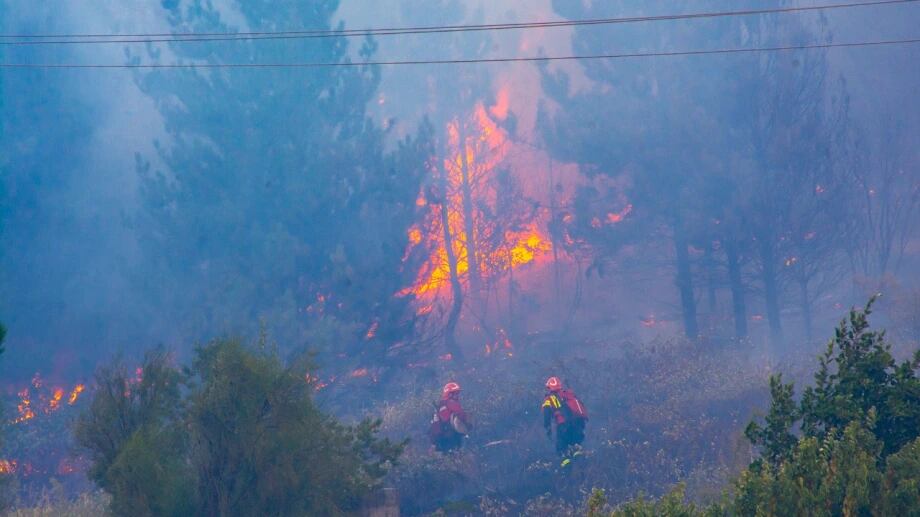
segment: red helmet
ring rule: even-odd
[[[442,390],[442,396],[446,397],[454,393],[460,393],[461,389],[458,383],[454,382],[449,382],[445,384]]]
[[[563,388],[562,383],[558,377],[554,376],[548,378],[546,382],[546,388],[552,392],[559,391]]]

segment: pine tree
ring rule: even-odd
[[[807,388],[801,401],[796,404],[793,385],[784,383],[779,375],[770,378],[771,405],[764,424],[750,422],[745,434],[759,450],[760,456],[735,479],[720,501],[703,508],[686,503],[680,486],[657,501],[648,501],[641,497],[618,508],[610,515],[623,516],[667,515],[674,516],[820,515],[917,515],[920,508],[920,429],[916,420],[920,405],[919,350],[911,360],[895,363],[882,332],[870,330],[868,320],[874,298],[861,310],[854,309],[838,326],[826,352],[820,357],[814,386]],[[588,514],[598,515],[604,506],[603,493],[595,492],[587,503]],[[798,436],[792,432],[796,422],[800,422],[802,433]]]
[[[430,151],[423,135],[406,139],[391,152],[385,151],[387,133],[365,114],[379,82],[379,68],[355,66],[296,69],[222,70],[215,74],[189,70],[158,71],[138,76],[138,85],[155,101],[171,138],[159,146],[157,161],[166,167],[158,171],[151,159],[139,158],[144,209],[138,223],[153,274],[138,280],[139,288],[162,301],[160,305],[174,313],[184,335],[202,336],[219,331],[253,332],[261,317],[277,336],[316,346],[334,342],[338,353],[357,355],[371,349],[380,354],[386,347],[367,347],[362,338],[375,321],[379,322],[378,339],[397,340],[412,329],[402,323],[407,300],[392,296],[408,283],[413,271],[402,264],[408,228],[415,216],[415,199]],[[215,63],[321,62],[342,63],[351,60],[346,38],[311,38],[276,41],[249,41],[224,44],[170,44],[170,60]],[[260,0],[233,3],[250,31],[296,28],[328,29],[339,2],[332,0],[309,2]],[[193,2],[172,7],[170,21],[174,32],[220,32],[236,30],[210,2]],[[377,45],[367,39],[356,53],[363,60],[372,55]]]
[[[858,421],[871,410],[876,414],[875,434],[882,443],[885,456],[894,453],[920,436],[920,349],[912,359],[897,363],[891,353],[891,345],[885,341],[885,331],[870,331],[868,318],[877,297],[873,297],[863,310],[853,310],[839,325],[825,352],[819,359],[819,368],[815,375],[815,386],[806,388],[801,404],[802,429],[807,435],[820,437],[840,432],[853,421]]]

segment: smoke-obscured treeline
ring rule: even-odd
[[[0,373],[9,438],[1,456],[23,463],[57,447],[33,467],[42,481],[86,470],[86,455],[71,458],[70,420],[88,407],[79,397],[98,366],[116,357],[139,366],[150,346],[164,344],[178,365],[193,361],[195,345],[228,336],[270,336],[282,362],[313,353],[318,368],[308,375],[322,409],[349,422],[380,415],[385,436],[413,439],[389,483],[402,487],[461,474],[486,481],[452,487],[457,500],[488,489],[502,496],[530,498],[545,488],[572,503],[586,487],[603,486],[614,502],[690,479],[692,496],[705,493],[749,462],[750,450],[741,438],[742,427],[767,397],[767,374],[782,367],[796,380],[811,378],[801,359],[816,356],[840,314],[879,291],[878,318],[894,337],[898,357],[916,348],[920,327],[920,114],[917,45],[900,46],[544,63],[231,69],[82,70],[0,69],[0,320],[9,328]],[[323,63],[767,47],[913,37],[919,6],[904,4],[827,11],[514,31],[114,45],[0,45],[0,61],[14,63]],[[107,1],[59,6],[0,0],[2,34],[123,33],[194,33],[446,25],[551,19],[571,20],[727,10],[720,2],[535,2],[526,9],[511,2],[392,0],[371,6],[340,0],[305,2],[163,0],[130,7]],[[586,442],[599,450],[583,479],[558,486],[541,465],[548,453],[535,425],[542,381],[558,372],[599,412]],[[482,471],[429,459],[422,434],[436,390],[449,379],[460,380],[482,424],[470,439]],[[415,493],[404,503],[415,511],[434,511],[436,504]],[[796,6],[752,1],[732,9]]]
[[[439,195],[452,202],[446,160],[458,157],[459,130],[472,155],[468,182],[456,184],[457,250],[460,281],[466,320],[502,309],[474,338],[484,346],[506,332],[532,331],[533,302],[561,315],[590,305],[592,283],[624,297],[651,289],[656,295],[616,311],[617,326],[638,329],[669,321],[691,335],[770,335],[775,343],[814,335],[814,324],[885,283],[902,285],[915,264],[917,111],[906,94],[917,72],[895,63],[911,49],[850,51],[859,68],[828,51],[605,61],[546,67],[439,67],[402,71],[368,67],[312,70],[111,72],[107,77],[69,71],[4,71],[4,313],[12,330],[12,358],[25,376],[48,367],[45,350],[53,349],[51,369],[88,372],[106,350],[133,342],[169,342],[257,330],[260,321],[285,339],[335,341],[335,353],[364,354],[396,343],[427,344],[451,318],[454,294],[442,286],[439,321],[425,322],[411,296],[396,295],[418,283],[429,252],[411,247],[414,227],[423,231],[424,246],[437,246]],[[446,56],[478,57],[503,50],[562,46],[586,54],[616,49],[764,46],[853,39],[853,14],[748,17],[576,29],[572,33],[435,35]],[[430,54],[431,36],[412,35],[394,41],[282,40],[86,49],[69,46],[3,47],[10,61],[264,62],[354,60],[398,52]],[[333,26],[337,1],[313,7],[166,3],[146,14],[164,29],[214,32],[281,25],[292,20],[309,27]],[[394,24],[455,23],[484,19],[484,11],[447,2],[436,5],[405,4],[388,14]],[[65,32],[73,26],[45,8],[13,3],[5,16],[9,32]],[[565,18],[607,17],[629,11],[610,3],[587,8],[560,2],[552,12]],[[518,278],[498,262],[515,250],[538,254]],[[106,140],[132,141],[125,133],[139,133],[149,140],[132,148],[106,149]],[[865,75],[897,70],[890,95]],[[528,249],[507,238],[523,232],[539,237]],[[483,117],[502,141],[483,141]],[[380,346],[368,347],[363,338],[373,325]],[[898,10],[881,11],[896,33]],[[572,322],[562,316],[540,331]],[[437,256],[445,272],[451,258]]]

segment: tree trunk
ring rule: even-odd
[[[462,351],[456,341],[455,332],[463,304],[463,298],[462,285],[459,278],[456,256],[453,247],[453,238],[451,234],[449,222],[449,206],[447,190],[448,184],[446,176],[447,172],[445,169],[440,179],[440,185],[442,190],[441,209],[441,221],[443,229],[444,244],[448,263],[452,293],[452,303],[445,329],[445,343],[448,351],[454,359],[458,360],[462,359]]]
[[[716,270],[712,242],[706,244],[705,257],[706,276],[707,286],[707,295],[708,309],[710,322],[714,322],[714,315],[716,311],[717,301]]]
[[[674,229],[674,240],[676,249],[677,271],[676,283],[680,294],[685,334],[689,339],[696,339],[699,334],[692,280],[692,274],[687,241],[680,224],[675,224]]]
[[[764,288],[765,301],[771,336],[774,344],[778,344],[782,337],[778,284],[774,251],[770,242],[766,239],[759,239],[760,245],[759,247],[762,266],[762,280]]]
[[[507,259],[508,261],[508,324],[505,326],[510,330],[517,330],[513,328],[514,317],[513,308],[513,299],[514,295],[513,288],[514,279],[513,258],[511,250],[509,250]]]
[[[808,291],[808,281],[803,279],[799,281],[801,301],[800,301],[805,330],[807,342],[811,342],[813,335],[812,309]]]
[[[461,160],[461,185],[462,205],[466,246],[468,270],[471,291],[475,298],[481,290],[481,284],[480,273],[475,235],[475,227],[470,168],[467,153],[467,143],[462,121],[458,121],[458,131]]]
[[[383,488],[372,493],[366,497],[361,513],[361,517],[400,517],[399,498],[399,494],[395,488]]]
[[[745,338],[748,334],[744,286],[742,280],[740,258],[738,253],[737,244],[733,239],[728,239],[725,243],[725,247],[728,269],[730,288],[732,297],[733,313],[735,328],[735,336],[739,339]]]
[[[553,161],[551,157],[549,160],[549,183],[550,219],[554,227],[549,232],[551,241],[553,260],[554,288],[554,294],[557,305],[560,301],[561,281],[561,277],[556,236],[557,211],[555,189],[555,185],[553,165]]]

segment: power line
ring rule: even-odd
[[[311,68],[375,66],[437,65],[456,64],[527,62],[538,62],[663,57],[728,54],[839,48],[899,45],[920,43],[920,38],[910,39],[781,46],[752,48],[731,48],[702,50],[584,55],[489,58],[426,60],[343,62],[327,63],[316,62],[260,63],[202,63],[174,64],[80,64],[6,63],[0,64],[0,68],[86,69],[172,69],[185,68],[190,69],[245,68]]]
[[[685,14],[631,17],[494,24],[430,26],[366,29],[257,32],[165,33],[131,34],[84,34],[0,35],[0,38],[27,40],[23,41],[0,41],[0,45],[19,46],[29,45],[106,44],[139,43],[231,41],[326,38],[339,37],[381,36],[507,30],[566,27],[713,18],[815,11],[914,3],[920,0],[876,0],[863,2],[828,4],[824,5],[763,9],[693,13]]]

